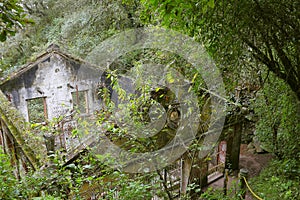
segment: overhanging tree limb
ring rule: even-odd
[[[10,103],[0,89],[0,117],[7,127],[23,152],[34,169],[35,171],[39,166],[40,164],[38,158],[37,160],[36,154],[26,141],[24,134],[26,133],[25,122],[25,121],[18,112]],[[34,138],[30,138],[30,140],[34,140]]]

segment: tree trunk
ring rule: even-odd
[[[37,148],[35,152],[31,147],[30,144],[34,144],[36,145],[41,144],[36,140],[33,139],[35,138],[25,138],[28,137],[26,130],[25,121],[18,112],[18,110],[11,105],[11,104],[6,98],[0,89],[0,117],[2,121],[2,126],[4,126],[8,128],[12,136],[18,145],[19,147],[27,158],[29,162],[32,166],[34,170],[37,169],[40,164],[39,161],[36,156],[37,154],[38,149]],[[44,146],[40,145],[39,147],[41,148]]]
[[[240,150],[241,141],[242,125],[239,121],[238,123],[234,125],[234,135],[232,143],[232,153],[231,151],[232,159],[232,170],[234,171],[239,170],[239,166]]]
[[[233,170],[236,173],[239,168],[240,149],[241,142],[242,126],[242,122],[236,121],[237,122],[233,125],[233,129],[229,133],[226,140],[227,146],[226,155],[225,168]]]

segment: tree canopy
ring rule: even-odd
[[[146,8],[144,12],[143,20],[153,23],[158,23],[163,25],[181,30],[189,34],[199,40],[203,41],[211,53],[220,61],[227,64],[235,64],[235,68],[241,67],[241,63],[248,59],[254,58],[256,62],[263,65],[278,77],[286,82],[294,92],[300,101],[300,57],[299,53],[300,41],[300,14],[299,9],[300,5],[300,1],[280,0],[225,1],[212,0],[206,1],[186,1],[182,0],[170,1],[159,1],[143,1]],[[257,68],[256,71],[262,71],[262,68]]]

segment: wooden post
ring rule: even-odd
[[[232,154],[231,156],[232,150],[233,134],[234,134],[232,130],[229,130],[227,135],[226,138],[226,145],[227,145],[226,149],[225,164],[225,169],[227,169],[231,170],[232,168]]]
[[[243,122],[239,122],[237,117],[234,123],[235,123],[232,128],[232,130],[230,130],[227,136],[226,142],[227,144],[226,155],[225,168],[228,169],[232,170],[234,172],[234,176],[238,174],[239,165],[240,151],[241,138],[242,130],[242,126]]]
[[[247,180],[248,178],[248,170],[243,168],[241,169],[240,170],[239,177],[240,193],[242,198],[245,199],[246,193],[246,184],[244,178]]]
[[[236,176],[239,168],[240,149],[241,141],[242,127],[242,123],[237,121],[239,120],[237,118],[236,124],[234,126],[234,134],[232,144],[232,149],[231,153],[232,157],[231,158],[232,164],[231,166],[233,171],[236,171]]]
[[[182,167],[181,182],[180,194],[185,195],[187,191],[187,187],[189,183],[189,178],[191,170],[192,164],[192,160],[187,156],[189,155],[185,155],[182,162],[182,166],[180,167]]]
[[[228,178],[228,174],[229,170],[227,169],[225,169],[224,178],[223,192],[225,197],[227,194],[227,188]]]

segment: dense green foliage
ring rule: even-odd
[[[256,125],[255,136],[261,141],[264,148],[275,155],[276,159],[261,175],[250,182],[256,192],[265,199],[298,199],[300,195],[299,191],[300,173],[300,92],[299,41],[300,31],[299,1],[283,0],[220,1],[216,0],[190,1],[183,0],[153,1],[119,0],[113,1],[75,0],[27,0],[21,7],[15,0],[6,0],[0,3],[1,17],[0,41],[8,40],[0,44],[0,77],[19,67],[23,64],[31,60],[53,43],[58,44],[61,49],[84,59],[100,42],[123,30],[145,26],[162,26],[174,29],[192,37],[197,41],[202,42],[221,70],[224,78],[228,94],[233,94],[237,85],[254,85],[256,89],[249,108],[253,111]],[[9,163],[10,159],[0,151],[0,199],[53,199],[66,198],[71,195],[78,199],[84,184],[99,185],[102,189],[99,193],[103,198],[114,199],[117,191],[120,199],[149,199],[155,195],[168,199],[170,194],[162,186],[167,183],[160,180],[161,172],[133,176],[108,168],[110,159],[96,158],[88,154],[81,157],[78,162],[65,165],[64,160],[59,153],[51,158],[53,166],[29,175],[21,180],[16,179],[13,173],[13,168]],[[137,68],[145,61],[167,65],[171,63],[173,68],[194,81],[194,88],[202,107],[204,93],[198,90],[198,86],[204,82],[196,75],[196,71],[183,58],[166,52],[146,49],[142,51],[131,52],[116,60],[111,67],[121,72],[133,68]],[[210,190],[201,196],[205,199],[226,199],[220,191],[214,192]],[[28,21],[24,18],[23,9],[35,22],[8,39],[7,35],[12,35]],[[112,125],[107,128],[117,142],[124,132]],[[145,145],[148,141],[139,141],[141,145],[132,150],[147,151],[152,145]],[[108,108],[98,119],[101,123],[110,112]],[[136,112],[134,116],[130,113],[128,117],[140,117],[140,113]],[[132,108],[134,112],[138,110],[133,101]],[[135,141],[129,141],[128,144],[131,148]],[[189,190],[193,190],[193,183]],[[103,95],[99,90],[99,95]]]
[[[18,0],[5,0],[0,2],[0,41],[2,42],[6,40],[8,36],[14,36],[17,30],[23,27],[26,23],[31,22],[29,19],[25,18],[25,16],[23,8]]]
[[[18,0],[4,0],[0,2],[0,41],[2,42],[6,41],[9,36],[13,36],[17,33],[16,32],[23,28],[25,24],[28,24],[34,22],[26,17],[26,15],[22,6]],[[3,71],[7,69],[6,67],[2,66],[1,65],[0,72],[0,76]],[[1,53],[1,57],[3,56]]]
[[[268,168],[263,171],[260,176],[256,177],[250,181],[250,183],[254,190],[261,198],[278,200],[283,199],[289,200],[290,199],[300,199],[300,190],[299,192],[300,184],[300,171],[299,164],[294,160],[285,160],[283,161],[273,161]]]
[[[15,191],[14,186],[16,185],[17,181],[15,176],[14,176],[12,167],[11,167],[9,159],[7,155],[3,153],[2,147],[1,149],[0,147],[0,192],[0,198],[3,199],[11,199],[15,197],[17,191]]]
[[[29,25],[23,30],[18,33],[15,37],[11,38],[6,42],[1,44],[1,48],[0,52],[2,56],[1,61],[1,67],[3,71],[7,70],[11,70],[29,61],[45,50],[49,45],[54,43],[60,46],[60,48],[76,56],[83,58],[96,46],[105,39],[127,28],[131,28],[140,26],[139,19],[137,15],[138,9],[138,5],[132,4],[124,4],[119,0],[112,2],[108,0],[100,1],[88,0],[90,1],[80,0],[75,2],[70,0],[63,1],[49,0],[38,1],[32,0],[24,2],[24,9],[29,13],[29,17],[35,21],[35,25]]]
[[[289,186],[294,185],[297,181],[300,173],[298,169],[300,157],[300,146],[299,141],[300,125],[300,94],[299,87],[300,83],[299,58],[299,28],[300,24],[299,17],[299,2],[271,0],[259,1],[216,1],[212,0],[206,1],[148,1],[143,1],[145,7],[142,17],[143,21],[152,24],[156,24],[177,29],[204,43],[208,50],[218,63],[223,65],[222,69],[225,81],[230,80],[228,85],[226,81],[227,91],[230,92],[236,81],[240,85],[250,84],[258,86],[255,92],[257,97],[250,100],[257,120],[256,125],[256,135],[263,144],[264,148],[275,154],[280,161],[274,164],[278,169],[270,167],[267,182],[270,186],[265,186],[261,178],[259,186],[262,192],[264,187],[269,187],[267,199],[275,199],[279,197],[292,198],[298,197],[298,189],[289,190]],[[278,189],[271,187],[275,182]],[[208,198],[213,200],[217,196]]]
[[[61,155],[57,154],[52,156],[53,164],[49,168],[41,170],[32,174],[31,173],[19,181],[14,175],[13,170],[8,157],[0,148],[0,199],[65,199],[71,196],[77,199],[84,198],[90,192],[94,192],[98,199],[113,199],[117,197],[121,199],[149,199],[155,195],[163,197],[165,193],[160,187],[160,181],[154,179],[156,174],[148,174],[134,177],[116,170],[112,170],[109,166],[109,162],[104,162],[102,158],[96,159],[90,155],[86,155],[80,159],[80,161],[74,164],[64,165]],[[92,191],[83,191],[84,188]],[[86,186],[92,187],[90,189]]]
[[[254,0],[249,1],[245,0],[241,1],[216,1],[212,0],[206,1],[186,1],[182,0],[170,1],[143,1],[146,8],[142,16],[144,21],[178,29],[205,43],[209,52],[221,63],[232,72],[243,67],[251,68],[257,72],[263,68],[252,61],[254,59],[287,83],[300,100],[300,92],[298,86],[300,84],[299,61],[299,32],[300,28],[299,7],[299,2],[288,0],[284,1],[278,0],[266,0],[262,1]]]
[[[266,149],[276,154],[278,158],[283,159],[290,159],[299,160],[300,158],[299,131],[300,133],[300,113],[299,102],[297,102],[297,98],[294,93],[290,91],[288,87],[283,81],[278,79],[275,77],[270,75],[265,83],[263,87],[257,94],[257,98],[255,104],[253,105],[257,115],[259,119],[256,125],[256,134],[260,141],[264,143]]]

